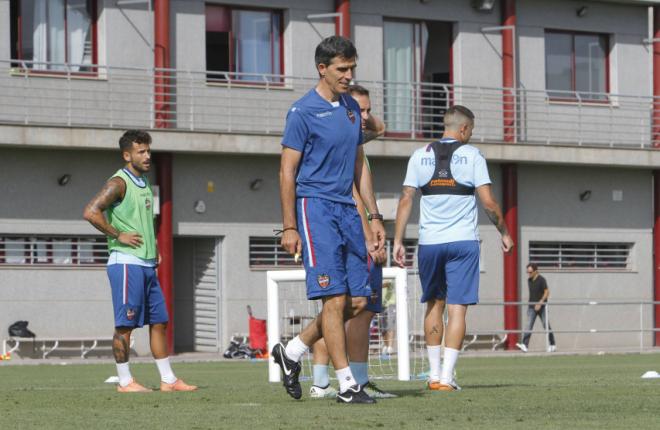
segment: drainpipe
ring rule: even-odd
[[[337,17],[335,21],[335,34],[351,39],[350,28],[350,0],[336,0],[335,5],[336,13],[341,14],[341,18]]]
[[[517,166],[513,164],[504,164],[502,168],[503,186],[503,211],[506,225],[515,244],[513,250],[504,256],[504,302],[516,302],[520,300],[518,281],[519,266],[518,251],[520,245],[518,241],[517,190]],[[514,55],[515,49],[514,29],[509,26],[516,26],[515,0],[502,0],[502,25],[507,28],[502,29],[503,77],[503,137],[505,143],[515,143],[515,86],[516,88]],[[520,330],[519,313],[519,307],[515,305],[504,305],[504,330]],[[517,333],[510,333],[507,338],[507,349],[514,349],[519,337]]]
[[[654,96],[652,141],[653,147],[660,148],[660,7],[654,7],[653,32],[653,92]],[[654,301],[660,301],[660,170],[653,170],[653,177],[654,218],[653,235],[653,260],[654,268],[653,272],[654,280]],[[660,303],[654,306],[654,329],[660,329]],[[655,332],[653,337],[655,346],[660,346],[660,332]]]
[[[158,247],[162,260],[158,270],[159,281],[165,298],[169,319],[167,330],[168,352],[173,355],[174,349],[174,320],[173,303],[174,297],[173,274],[172,200],[172,153],[156,153],[154,159],[157,169],[157,178],[160,194],[160,214],[157,233]],[[170,69],[170,13],[169,0],[154,0],[154,68],[159,70],[155,70],[154,83],[154,110],[155,128],[169,128],[169,73],[161,69]]]
[[[654,209],[653,243],[654,285],[654,301],[660,302],[660,170],[653,170],[653,187]],[[660,329],[660,304],[656,304],[654,307],[654,329]],[[656,331],[654,335],[654,346],[660,346],[660,332]]]
[[[660,148],[660,7],[653,7],[653,36],[652,40],[653,52],[653,94],[654,98],[653,109],[652,144],[653,147]]]

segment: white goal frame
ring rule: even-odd
[[[386,267],[383,271],[383,279],[390,279],[394,281],[396,300],[396,308],[397,316],[396,320],[397,340],[397,380],[406,381],[410,379],[409,343],[407,270],[402,268]],[[267,325],[268,345],[269,353],[280,340],[280,322],[281,316],[279,310],[279,282],[305,281],[305,270],[278,270],[266,272],[267,292]],[[280,368],[270,356],[268,374],[269,382],[280,382]]]

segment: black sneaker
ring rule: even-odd
[[[274,346],[271,352],[271,354],[276,364],[280,365],[283,375],[283,384],[288,394],[295,399],[300,399],[302,396],[302,390],[298,378],[301,371],[301,367],[300,363],[292,360],[287,357],[285,352],[285,348],[281,342]]]
[[[364,391],[371,397],[375,399],[378,398],[382,399],[385,398],[395,398],[399,397],[395,394],[384,391],[375,385],[373,382],[369,381],[364,386]]]
[[[340,403],[368,404],[373,404],[377,402],[365,392],[362,386],[355,384],[347,389],[346,391],[337,394],[337,402]]]

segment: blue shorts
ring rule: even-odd
[[[430,245],[419,245],[418,256],[419,273],[422,289],[421,303],[423,303],[431,299],[437,299],[446,300],[446,304],[463,304],[468,305],[478,303],[479,275],[479,265],[480,249],[478,241],[458,241],[449,243]]]
[[[368,280],[367,253],[361,221],[355,206],[319,198],[297,198],[297,220],[302,241],[302,253],[306,276],[307,296],[310,300],[333,295],[347,294],[353,297],[370,297],[372,292]]]
[[[165,300],[156,274],[155,268],[129,264],[113,264],[106,267],[111,287],[115,321],[115,327],[141,327],[145,325],[169,322]]]
[[[365,308],[367,310],[376,313],[382,312],[382,291],[383,275],[382,266],[374,263],[370,256],[368,256],[369,279],[369,283],[372,293]]]

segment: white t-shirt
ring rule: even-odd
[[[438,244],[468,240],[479,240],[476,198],[474,195],[467,196],[457,195],[430,195],[421,197],[420,210],[419,233],[419,244],[424,245]],[[491,183],[485,158],[477,148],[467,144],[458,148],[453,154],[450,166],[452,176],[458,183],[474,188]],[[432,148],[428,145],[416,150],[409,159],[407,171],[403,185],[420,189],[429,182],[435,173],[435,155]],[[442,139],[442,143],[456,143],[454,139]]]

